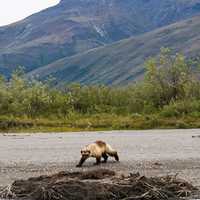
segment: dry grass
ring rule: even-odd
[[[199,118],[186,116],[187,117],[180,117],[178,118],[174,117],[168,118],[157,115],[145,115],[147,116],[139,115],[131,115],[123,116],[111,114],[100,114],[94,115],[89,116],[83,115],[78,115],[72,118],[68,119],[55,119],[39,118],[35,119],[21,118],[0,117],[0,132],[63,132],[90,131],[113,130],[136,130],[159,129],[179,129],[196,128],[200,128],[200,122]]]

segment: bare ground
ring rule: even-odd
[[[99,168],[105,168],[114,170],[120,173],[138,172],[146,176],[162,176],[170,174],[179,174],[179,176],[191,182],[196,186],[200,187],[200,136],[200,130],[156,130],[154,131],[126,131],[83,133],[66,133],[44,134],[4,134],[0,135],[0,186],[6,185],[17,179],[25,179],[29,177],[45,174],[49,175],[61,171],[84,171]],[[108,164],[103,164],[100,166],[96,167],[91,164],[95,161],[92,159],[85,163],[84,167],[80,169],[75,168],[80,156],[80,148],[89,143],[100,139],[105,140],[118,150],[120,157],[120,163],[115,163],[111,158]]]

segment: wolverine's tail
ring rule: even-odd
[[[117,151],[112,148],[108,143],[106,146],[106,153],[111,156],[115,158],[116,161],[119,161],[119,157]]]

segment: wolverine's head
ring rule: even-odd
[[[84,149],[81,150],[81,155],[85,157],[91,156],[90,155],[90,150]]]

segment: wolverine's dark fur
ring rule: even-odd
[[[95,142],[99,147],[103,147],[106,146],[106,143],[102,141],[101,142],[100,140]]]

